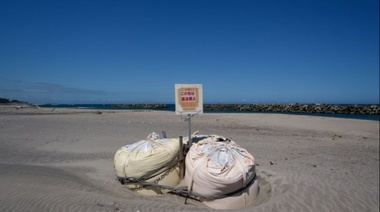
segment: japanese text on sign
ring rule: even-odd
[[[196,85],[180,84],[176,84],[176,113],[184,114],[185,113],[189,114],[196,113],[202,113],[203,111],[202,89],[202,85]]]

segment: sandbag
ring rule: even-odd
[[[215,209],[220,209],[231,210],[245,207],[254,203],[258,193],[258,182],[255,171],[255,161],[252,155],[232,141],[220,136],[213,135],[202,139],[192,145],[186,157],[186,167],[185,180],[189,191],[199,195],[202,202],[209,207]]]
[[[177,159],[179,152],[179,144],[178,139],[160,139],[157,133],[151,133],[146,140],[142,140],[132,144],[121,147],[115,154],[114,159],[114,167],[117,177],[121,179],[134,178],[143,180],[147,182],[155,182],[161,185],[174,187],[179,184],[180,179],[178,170],[176,166]],[[142,188],[142,183],[128,183],[127,186],[138,193],[149,195],[155,195],[169,192],[153,186],[146,186]]]

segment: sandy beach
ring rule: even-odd
[[[171,112],[140,110],[111,110],[107,111],[39,108],[14,108],[0,107],[0,211],[155,211],[214,211],[200,202],[190,199],[185,203],[185,198],[172,194],[149,197],[136,194],[117,181],[113,166],[113,158],[116,151],[122,146],[145,139],[149,133],[166,131],[168,137],[188,136],[188,124],[183,117]],[[319,117],[302,115],[260,114],[226,114],[210,113],[197,115],[192,118],[192,129],[203,134],[215,134],[224,136],[233,140],[252,154],[256,161],[260,188],[260,192],[256,203],[238,211],[379,211],[379,121]]]

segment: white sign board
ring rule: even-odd
[[[175,102],[176,114],[198,114],[203,113],[203,100],[202,85],[200,84],[175,84]]]

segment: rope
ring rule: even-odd
[[[201,199],[210,201],[212,200],[219,199],[227,197],[232,196],[241,192],[251,185],[257,180],[257,176],[255,175],[252,179],[246,186],[235,191],[217,196],[218,197],[212,196],[204,196],[195,192],[189,191],[187,188],[183,187],[174,187],[163,185],[157,184],[159,183],[149,182],[145,181],[139,178],[130,178],[132,177],[126,178],[119,178],[119,180],[122,184],[127,183],[138,183],[142,184],[142,188],[150,186],[150,187],[154,187],[162,189],[166,189],[170,191],[170,193],[179,195],[187,198],[191,198],[197,200]]]

